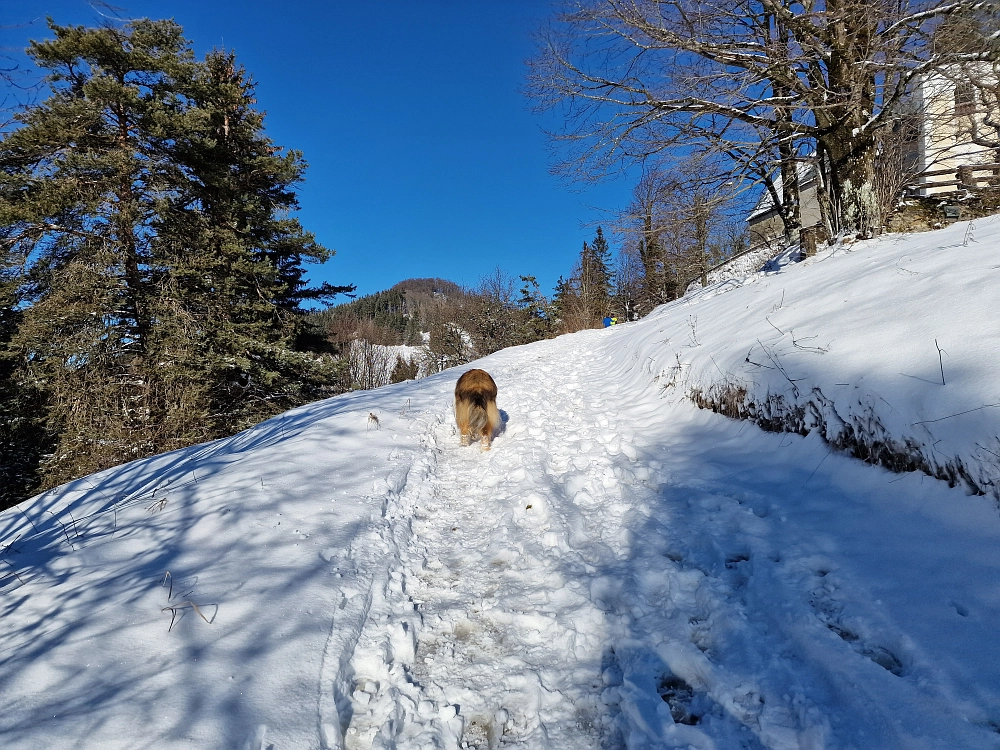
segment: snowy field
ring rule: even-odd
[[[412,382],[342,396],[294,410],[234,437],[119,467],[46,493],[0,515],[0,747],[21,750],[231,748],[235,750],[520,748],[524,749],[911,750],[1000,748],[1000,511],[994,497],[1000,448],[1000,220],[905,237],[896,235],[822,251],[809,261],[713,285],[634,323],[502,351],[479,362],[499,384],[505,428],[489,453],[458,446],[450,395],[462,368]],[[953,486],[920,472],[892,473],[831,450],[827,442],[864,420],[939,468],[960,463],[967,475]],[[695,408],[687,394],[736,384],[751,402],[800,407],[811,434],[776,433]]]

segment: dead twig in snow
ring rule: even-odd
[[[170,572],[166,571],[161,581],[161,587],[167,586],[168,588],[168,605],[161,608],[161,612],[171,611],[171,622],[168,628],[168,632],[171,631],[179,612],[188,609],[192,609],[208,624],[213,624],[218,611],[218,604],[206,605],[208,606],[214,606],[215,610],[211,619],[207,618],[196,603],[190,599],[174,604],[169,604],[173,594],[173,578]],[[185,593],[184,596],[188,598],[194,590]]]
[[[986,448],[982,445],[976,441],[975,445],[982,450],[999,459],[1000,459],[1000,454],[997,453]]]
[[[794,332],[792,329],[791,333],[793,346],[804,351],[810,351],[821,354],[829,353],[829,346],[825,347],[819,346],[803,345],[798,342],[817,338],[817,336],[812,336],[799,339],[795,339]]]
[[[701,345],[701,344],[697,336],[697,326],[698,320],[697,316],[689,316],[687,320],[690,331],[690,337],[691,345],[696,347]]]
[[[145,509],[147,513],[154,514],[164,508],[168,502],[168,498],[165,496],[158,500],[154,499],[154,500],[151,504],[147,505]]]
[[[785,294],[785,290],[783,288],[782,291],[781,300],[777,304],[773,306],[771,311],[772,313],[777,311],[783,307],[783,303]]]
[[[1,556],[12,550],[12,551],[16,553],[20,553],[20,550],[13,546],[22,535],[23,534],[18,534],[16,537],[5,545],[0,545],[0,556]]]
[[[168,595],[168,601],[172,598],[172,577],[169,571],[166,571],[161,581],[161,587],[169,584]]]
[[[945,377],[943,367],[943,361],[942,354],[946,352],[939,347],[937,339],[935,339],[934,342],[938,352],[939,356],[939,361],[941,376],[942,386],[946,385],[945,384]]]
[[[32,520],[22,509],[18,507],[17,510],[22,514],[32,527],[36,535],[39,533],[38,529]]]
[[[970,242],[976,242],[974,235],[974,222],[970,221],[967,227],[964,238],[963,242],[963,246],[967,247]]]
[[[767,369],[774,369],[772,367],[755,362],[750,359],[750,354],[752,353],[753,347],[751,347],[744,361],[754,366],[761,367]]]
[[[802,486],[804,488],[817,472],[822,465],[825,461],[832,453],[832,448],[823,458],[807,479]]]
[[[16,569],[14,569],[13,564],[9,561],[5,561],[11,568],[10,573],[24,586],[24,581],[18,573]]]
[[[797,397],[799,396],[799,388],[795,385],[796,381],[790,378],[790,377],[781,365],[777,359],[758,339],[758,343],[772,362],[777,370],[785,377],[792,387],[794,395]]]
[[[59,524],[65,536],[67,543],[70,544],[71,548],[75,551],[76,548],[71,539],[65,524],[52,513],[54,521]]]
[[[942,417],[937,419],[923,420],[911,423],[911,427],[918,424],[924,424],[937,422],[963,415],[988,408],[1000,407],[1000,403],[994,403],[992,404],[986,404],[978,407]]]

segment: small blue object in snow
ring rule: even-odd
[[[612,324],[612,318],[610,317],[606,317],[603,319],[603,323],[604,327],[610,327]]]

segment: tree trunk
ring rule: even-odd
[[[827,13],[832,19],[827,28],[831,50],[826,66],[827,84],[822,94],[826,98],[813,109],[820,132],[816,140],[829,159],[829,197],[832,210],[831,222],[835,231],[855,231],[864,236],[872,236],[881,230],[881,214],[874,181],[875,159],[874,139],[870,129],[864,129],[875,108],[876,83],[872,66],[867,64],[877,26],[865,0],[828,0]]]
[[[783,221],[785,244],[789,246],[797,241],[801,226],[800,188],[793,134],[794,125],[791,111],[786,107],[778,105],[775,109],[775,121],[774,132],[777,137],[780,170],[782,179],[782,201],[780,214]],[[785,67],[792,65],[788,59],[789,33],[776,18],[773,17],[774,31]],[[792,93],[788,87],[776,81],[772,81],[772,89],[774,96],[780,100],[789,97]]]
[[[834,231],[854,231],[865,237],[873,236],[881,231],[882,219],[874,183],[875,163],[875,150],[867,144],[856,139],[848,128],[839,128],[822,140],[824,147],[829,155],[831,166],[828,190]]]

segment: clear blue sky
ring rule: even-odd
[[[337,256],[311,271],[312,280],[356,284],[361,295],[381,290],[405,278],[438,276],[471,286],[498,265],[513,276],[532,273],[549,293],[559,275],[567,275],[583,241],[593,237],[594,224],[628,201],[631,184],[624,179],[589,187],[581,192],[548,173],[550,159],[540,118],[530,113],[522,93],[526,58],[532,54],[531,32],[553,11],[547,0],[332,0],[328,2],[301,0],[116,0],[122,17],[172,18],[182,25],[198,56],[215,46],[232,49],[258,82],[258,105],[267,112],[266,128],[275,143],[303,151],[310,166],[299,192],[302,224]],[[85,0],[5,0],[0,45],[22,49],[29,38],[46,38],[45,15],[63,24],[97,24],[102,16]]]

